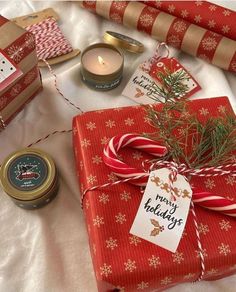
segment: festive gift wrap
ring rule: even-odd
[[[0,130],[6,127],[6,126],[10,121],[24,106],[28,102],[41,90],[42,86],[40,74],[37,64],[38,60],[36,55],[34,38],[32,34],[26,31],[14,23],[1,16],[0,17],[0,91]]]
[[[198,25],[203,16],[199,14],[197,16],[198,22],[192,23],[182,18],[179,18],[171,15],[171,11],[176,8],[173,3],[170,9],[170,14],[150,6],[149,0],[147,5],[138,1],[83,1],[82,6],[97,14],[121,24],[144,32],[150,35],[159,41],[164,42],[189,54],[203,59],[221,68],[229,71],[236,72],[236,41],[210,30],[210,26],[206,29]]]
[[[141,289],[148,291],[159,291],[183,282],[192,282],[198,279],[202,271],[200,255],[194,221],[193,214],[189,212],[185,230],[180,241],[177,251],[173,253],[131,234],[130,230],[139,207],[142,197],[139,187],[126,183],[119,184],[87,191],[84,197],[83,206],[86,220],[93,263],[99,291],[137,291]],[[146,110],[143,106],[119,108],[90,112],[75,117],[73,121],[73,133],[77,172],[82,195],[86,189],[116,181],[117,178],[103,162],[103,148],[113,136],[129,133],[151,133],[155,130],[148,122]],[[204,258],[205,270],[202,280],[214,280],[232,274],[236,272],[236,251],[235,236],[236,220],[231,217],[199,207],[195,204],[195,208]],[[236,199],[236,182],[233,176],[227,175],[216,177],[201,177],[190,181],[201,189],[226,196],[231,199]],[[190,111],[184,114],[197,113],[199,119],[205,120],[212,116],[217,116],[227,111],[232,111],[229,101],[226,97],[196,100],[189,103]],[[135,167],[142,168],[142,162],[153,157],[137,150],[126,148],[119,152],[119,159]],[[160,105],[154,105],[158,109]]]

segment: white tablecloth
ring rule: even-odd
[[[47,206],[39,210],[28,211],[18,208],[0,189],[0,292],[96,292],[96,284],[91,261],[85,224],[79,202],[80,195],[76,177],[71,134],[62,134],[53,137],[37,145],[37,147],[48,152],[55,160],[60,172],[60,190],[57,198]],[[75,48],[83,49],[91,43],[102,41],[103,33],[107,30],[113,30],[132,36],[145,44],[146,48],[145,54],[137,55],[125,54],[125,71],[122,84],[114,90],[106,93],[99,93],[86,88],[81,82],[79,73],[80,57],[74,59],[53,67],[58,78],[59,85],[64,94],[85,111],[97,109],[133,105],[132,101],[122,96],[121,92],[132,73],[140,62],[151,56],[156,44],[150,37],[110,22],[92,14],[80,8],[78,2],[60,1],[0,1],[0,10],[2,15],[11,18],[49,7],[53,7],[59,14],[61,18],[61,28]],[[44,90],[22,111],[0,135],[0,162],[10,153],[25,146],[52,131],[71,128],[71,120],[78,112],[61,98],[55,90],[52,76],[43,68],[42,73]],[[227,95],[232,104],[236,110],[236,76],[183,53],[171,49],[171,54],[179,59],[183,65],[187,67],[203,88],[194,98],[200,98]],[[196,292],[202,290],[206,292],[236,292],[236,275],[214,282],[203,282],[196,284],[183,284],[169,290],[173,292]],[[219,4],[223,4],[229,8],[236,9],[236,1],[218,1]]]

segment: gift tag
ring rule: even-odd
[[[159,72],[165,73],[167,69],[173,74],[178,72],[182,70],[186,73],[187,77],[182,83],[188,86],[188,89],[183,97],[189,97],[201,89],[200,85],[198,83],[182,65],[174,58],[165,57],[159,59],[151,64],[149,69],[147,70],[147,62],[141,63],[132,76],[121,94],[139,103],[148,104],[160,101],[164,101],[164,98],[157,94],[155,89],[155,85],[163,87],[161,80],[158,76]]]
[[[7,87],[9,85],[20,77],[23,73],[5,53],[1,50],[0,51],[0,91]]]
[[[170,170],[166,168],[162,168],[151,172],[149,178],[143,197],[134,221],[130,231],[130,233],[146,240],[172,252],[176,251],[180,241],[185,225],[189,211],[192,194],[191,188],[184,176],[178,174],[176,180],[173,184],[173,195],[170,189],[169,180]]]
[[[183,66],[174,58],[163,58],[159,60],[161,61],[156,62],[151,66],[150,71],[149,73],[152,78],[158,82],[161,82],[161,80],[158,76],[158,73],[165,73],[165,70],[169,70],[169,71],[174,73],[179,72],[182,70],[188,75],[187,79],[183,81],[183,84],[187,85],[188,89],[184,97],[189,97],[201,89],[200,85],[197,82]]]

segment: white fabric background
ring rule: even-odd
[[[54,137],[37,145],[37,147],[48,152],[55,160],[60,172],[60,190],[57,198],[47,206],[39,210],[31,211],[26,211],[15,206],[13,202],[0,189],[0,292],[96,292],[96,285],[89,250],[83,215],[79,203],[79,191],[75,173],[75,167],[70,134],[61,134]],[[115,90],[105,93],[94,92],[83,85],[79,76],[80,57],[53,67],[58,76],[59,85],[64,94],[85,111],[103,108],[115,107],[134,104],[131,100],[121,96],[121,92],[137,65],[151,55],[156,45],[155,41],[148,36],[133,30],[128,29],[110,22],[81,9],[78,2],[34,1],[0,1],[0,10],[3,15],[9,18],[26,14],[52,6],[61,15],[61,27],[65,34],[74,46],[83,49],[91,43],[102,41],[103,33],[107,30],[112,30],[127,34],[143,42],[147,49],[141,56],[129,54],[125,54],[125,70],[122,84]],[[21,148],[54,130],[70,129],[72,117],[76,115],[77,111],[63,100],[57,93],[53,85],[53,79],[44,68],[42,72],[44,90],[12,121],[5,131],[0,133],[0,162],[11,152]],[[236,110],[236,76],[183,53],[171,49],[171,54],[179,59],[183,65],[187,67],[203,88],[195,97],[207,97],[227,95]],[[196,284],[183,284],[168,290],[174,292],[196,292],[200,290],[207,292],[231,292],[236,291],[236,275],[214,282],[204,282]],[[224,5],[236,10],[236,1],[224,1]]]

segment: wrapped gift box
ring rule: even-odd
[[[0,69],[0,130],[4,128],[12,119],[42,88],[40,73],[37,65],[38,61],[36,56],[35,43],[33,35],[9,20],[0,15],[0,50],[1,56]],[[9,76],[8,69],[9,69],[14,68],[15,74]],[[5,68],[1,66],[6,65]],[[7,67],[8,63],[10,67]]]
[[[84,212],[86,220],[93,263],[99,291],[138,291],[143,288],[147,291],[160,291],[182,282],[191,282],[197,280],[201,271],[200,259],[192,213],[189,214],[185,230],[176,253],[172,253],[129,233],[132,224],[139,206],[141,199],[140,189],[128,183],[121,184],[87,192],[84,201]],[[108,142],[110,138],[118,134],[151,132],[155,129],[148,123],[144,107],[140,106],[120,108],[89,112],[74,118],[73,123],[73,133],[77,172],[80,185],[81,194],[88,188],[117,180],[115,176],[103,162],[102,158],[104,145]],[[203,280],[214,280],[232,274],[236,272],[236,247],[235,240],[236,220],[232,218],[196,206],[195,210],[197,215],[201,241],[204,251],[206,269]],[[216,116],[227,110],[232,111],[229,101],[226,97],[196,100],[189,103],[191,112],[197,113],[199,119],[206,119],[212,116]],[[191,181],[203,189],[230,197],[235,200],[236,194],[236,180],[230,176],[213,178],[198,178]],[[151,158],[139,151],[125,148],[120,154],[121,158],[134,167],[141,166],[142,159]]]

